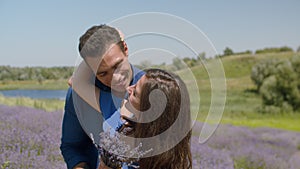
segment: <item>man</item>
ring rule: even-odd
[[[95,86],[100,89],[100,93],[96,93],[96,98],[99,97],[98,106],[92,103],[88,97],[90,94],[86,95],[81,85],[77,85],[77,89],[74,90],[76,84],[74,83],[69,89],[66,97],[65,110],[62,127],[61,149],[63,157],[66,162],[69,169],[93,169],[97,167],[98,163],[98,153],[89,134],[91,129],[93,136],[97,136],[102,129],[102,121],[97,112],[101,111],[103,118],[109,122],[120,123],[118,112],[116,111],[120,105],[128,86],[136,83],[143,74],[143,72],[130,65],[128,59],[128,50],[127,46],[119,32],[116,29],[106,25],[101,25],[99,26],[94,26],[89,29],[80,37],[79,48],[80,54],[84,61],[83,65],[90,68],[95,76]],[[82,81],[80,77],[76,77],[78,82]],[[80,70],[77,70],[78,74],[80,74]],[[84,124],[90,124],[87,126]],[[84,75],[82,77],[84,80]]]

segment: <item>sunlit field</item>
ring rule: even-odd
[[[41,82],[29,80],[23,81],[1,81],[0,84],[0,90],[9,90],[20,89],[24,89],[49,90],[59,90],[66,89],[68,88],[67,79],[63,79],[59,80],[45,80]]]
[[[211,85],[206,71],[201,64],[191,68],[196,79],[199,90],[200,98],[200,109],[197,117],[197,121],[193,129],[192,146],[193,168],[209,169],[213,168],[238,169],[295,169],[300,168],[300,112],[272,113],[265,113],[261,111],[262,103],[261,97],[256,91],[256,87],[250,78],[251,69],[253,65],[261,60],[271,58],[289,58],[293,56],[293,53],[281,53],[277,54],[246,55],[230,56],[221,59],[225,70],[226,80],[226,102],[221,122],[213,136],[205,144],[199,144],[199,134],[204,121],[207,116],[211,102]],[[1,134],[0,163],[1,168],[66,168],[59,149],[64,104],[64,100],[46,99],[11,98],[0,96],[0,130]],[[0,85],[0,90],[11,89],[67,89],[67,80],[61,80],[59,81],[47,81],[40,83],[30,81],[18,83],[14,82],[3,82]]]

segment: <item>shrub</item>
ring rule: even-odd
[[[274,110],[276,112],[280,111],[281,112],[287,112],[293,110],[298,110],[300,107],[300,56],[295,56],[289,60],[288,59],[284,60],[269,60],[263,61],[253,66],[251,74],[251,78],[256,85],[257,85],[257,89],[261,95],[263,100],[263,104],[266,106],[274,106],[280,108],[276,110],[272,107],[266,107],[262,108],[267,112]]]
[[[251,78],[253,81],[257,86],[257,87],[258,92],[260,88],[263,83],[264,80],[270,76],[275,74],[277,70],[276,71],[276,66],[279,62],[280,61],[276,59],[273,59],[269,60],[265,60],[261,62],[260,62],[252,67],[251,76]]]
[[[291,58],[291,63],[294,70],[298,77],[299,80],[300,76],[300,55],[296,55]]]

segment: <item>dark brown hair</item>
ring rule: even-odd
[[[125,52],[124,42],[119,33],[115,28],[103,24],[101,25],[93,26],[90,28],[80,37],[79,42],[79,46],[78,46],[80,54],[83,59],[88,56],[89,57],[102,57],[102,56],[112,44],[116,44],[120,46],[120,47],[124,54]]]
[[[134,137],[143,138],[152,137],[160,134],[168,130],[168,134],[166,138],[162,138],[158,137],[154,146],[164,149],[168,148],[166,151],[160,154],[143,158],[139,162],[140,168],[145,169],[192,169],[192,163],[190,145],[191,132],[190,127],[191,123],[190,106],[190,102],[188,92],[186,86],[180,78],[165,71],[158,69],[150,69],[145,71],[146,80],[141,89],[140,111],[148,111],[139,117],[139,120],[145,119],[150,114],[154,113],[162,107],[165,107],[160,116],[156,119],[147,123],[137,123],[134,132]],[[151,93],[156,89],[157,89],[163,92],[167,102],[162,101],[158,95],[151,98]],[[178,141],[174,147],[167,148],[169,143],[173,142],[177,139]],[[182,140],[178,140],[179,135],[185,134]],[[172,124],[178,119],[180,124],[176,125]],[[172,126],[171,130],[168,129]],[[148,146],[143,144],[143,146]]]

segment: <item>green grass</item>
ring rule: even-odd
[[[0,104],[3,104],[13,106],[24,106],[31,107],[48,111],[63,110],[64,106],[64,100],[52,99],[34,99],[23,97],[5,97],[1,95],[0,96]],[[67,79],[63,80],[46,80],[41,83],[40,83],[36,81],[4,81],[0,82],[0,90],[7,90],[22,89],[26,89],[47,90],[61,90],[66,89],[68,88]]]
[[[292,112],[285,114],[263,114],[258,111],[262,106],[262,101],[260,96],[256,92],[256,87],[250,77],[252,66],[262,60],[274,58],[283,59],[290,58],[296,53],[287,52],[287,53],[252,55],[237,55],[225,57],[221,59],[223,64],[226,76],[226,85],[227,89],[226,94],[226,102],[224,112],[222,118],[221,123],[226,124],[230,124],[239,126],[258,127],[267,127],[287,130],[298,131],[300,132],[300,112]],[[201,65],[191,68],[197,80],[199,91],[201,97],[200,102],[200,108],[197,119],[200,121],[204,121],[208,114],[209,109],[211,105],[210,82],[205,68]]]
[[[60,80],[46,80],[41,83],[40,83],[37,81],[1,81],[0,84],[0,90],[5,90],[24,89],[28,89],[47,90],[61,90],[66,89],[68,88],[67,79],[64,79]]]
[[[291,114],[271,115],[258,115],[258,114],[239,116],[235,117],[231,116],[223,116],[222,121],[220,121],[224,124],[230,124],[238,126],[242,126],[255,127],[253,128],[260,127],[265,127],[281,129],[287,130],[300,132],[300,124],[299,126],[300,118],[300,114],[298,113],[299,114],[293,113],[295,114]]]
[[[49,112],[59,110],[63,110],[65,102],[63,100],[53,99],[34,99],[23,97],[5,97],[1,95],[0,96],[0,104],[3,104],[11,106],[23,106],[30,107],[38,109],[41,109]]]
[[[226,103],[221,123],[226,124],[230,124],[239,126],[258,127],[268,127],[296,131],[300,132],[300,113],[298,112],[283,114],[263,114],[258,111],[262,104],[261,98],[255,91],[256,87],[250,79],[250,75],[252,66],[264,59],[276,58],[281,59],[291,58],[296,53],[289,52],[284,53],[275,53],[255,55],[240,55],[228,56],[221,59],[223,65],[225,70],[227,91],[226,99]],[[200,107],[197,119],[200,121],[204,121],[208,114],[211,103],[211,86],[207,72],[203,65],[199,65],[191,68],[192,72],[196,79],[198,85],[200,97]],[[64,101],[57,100],[38,99],[40,100],[25,98],[5,98],[0,95],[0,103],[4,104],[28,106],[43,109],[48,111],[59,110],[63,110]],[[67,80],[61,80],[59,81],[46,81],[41,84],[37,82],[4,82],[0,83],[0,90],[9,89],[67,89]],[[184,75],[184,70],[178,73]],[[209,65],[210,60],[206,61]]]

